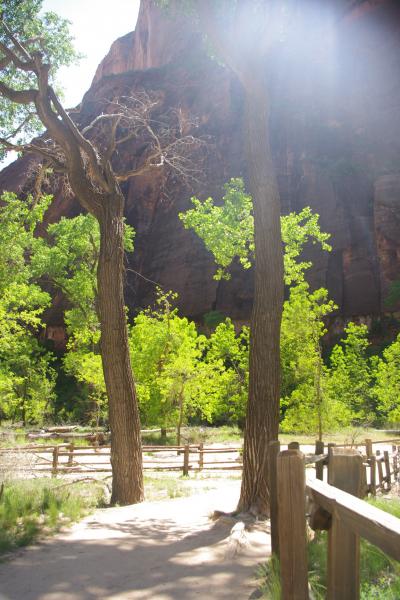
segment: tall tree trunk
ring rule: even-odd
[[[119,191],[104,202],[99,215],[100,233],[100,250],[98,266],[98,305],[101,329],[101,349],[102,361],[109,406],[109,419],[111,431],[111,460],[113,475],[111,503],[128,504],[142,501],[144,497],[142,466],[142,454],[140,432],[140,421],[130,360],[123,288],[124,259],[123,240],[124,221],[123,216],[124,198]]]
[[[322,441],[323,432],[322,411],[322,391],[321,387],[322,367],[322,359],[321,348],[319,340],[318,340],[316,349],[317,353],[317,359],[315,373],[315,391],[317,412],[318,424],[318,440]]]
[[[249,191],[253,200],[255,239],[255,281],[254,300],[251,321],[249,392],[244,440],[243,475],[238,511],[252,511],[262,515],[269,516],[269,491],[267,451],[269,441],[278,438],[280,387],[280,329],[283,300],[283,254],[280,223],[280,201],[269,140],[269,115],[267,89],[266,83],[261,75],[262,71],[257,71],[248,81],[253,82],[245,86],[245,103],[244,130]]]

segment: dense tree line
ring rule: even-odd
[[[81,215],[49,225],[46,237],[37,237],[34,232],[51,200],[46,196],[35,202],[31,199],[22,201],[12,194],[4,194],[0,211],[0,409],[3,418],[30,423],[79,421],[94,424],[108,424],[107,397],[100,352],[100,326],[96,309],[96,275],[99,247],[99,227],[91,215]],[[400,337],[385,349],[380,357],[372,353],[366,325],[348,323],[342,340],[324,357],[322,339],[326,331],[324,318],[336,308],[324,288],[311,291],[306,280],[306,271],[311,265],[300,257],[306,243],[317,243],[329,252],[328,235],[319,231],[318,216],[307,209],[282,217],[282,236],[285,242],[285,277],[289,295],[284,304],[281,337],[282,390],[281,399],[281,429],[285,431],[323,433],[354,424],[380,424],[399,421],[400,371]],[[128,335],[142,423],[146,426],[177,427],[187,423],[236,424],[244,427],[249,376],[249,328],[236,329],[231,320],[220,315],[208,315],[208,325],[199,328],[175,309],[176,294],[158,289],[154,305],[142,311],[128,324]],[[181,216],[186,227],[194,227],[217,259],[216,277],[229,277],[229,266],[235,256],[239,256],[244,267],[250,267],[253,253],[251,204],[240,180],[233,180],[226,186],[223,204],[217,207],[210,198],[203,203],[193,199],[194,208]],[[62,291],[68,303],[65,318],[68,337],[67,349],[60,363],[50,349],[40,342],[44,311],[50,306],[49,288]],[[65,372],[76,381],[75,400],[66,402],[56,394],[56,380]],[[125,251],[133,251],[134,231],[125,226]],[[223,234],[227,227],[232,235]]]

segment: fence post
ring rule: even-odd
[[[187,476],[189,473],[189,446],[187,443],[184,447],[184,451],[183,470],[183,476]]]
[[[371,492],[375,497],[376,493],[376,460],[375,456],[372,455],[369,459],[370,469],[370,490]]]
[[[272,553],[276,554],[279,558],[279,540],[278,517],[278,507],[277,484],[277,458],[280,451],[280,443],[278,440],[269,442],[268,463],[268,467],[270,487],[270,517],[271,539],[271,545]]]
[[[316,474],[316,478],[322,481],[323,481],[323,472],[324,466],[323,461],[317,461],[315,465]],[[323,455],[324,453],[324,442],[319,440],[317,440],[315,444],[315,455]]]
[[[382,491],[384,488],[384,480],[383,471],[382,460],[380,456],[380,450],[376,450],[376,463],[378,468],[378,472],[379,486]]]
[[[53,450],[52,472],[52,477],[57,477],[58,460],[59,448],[58,446],[55,446]]]
[[[360,592],[359,536],[350,530],[333,513],[331,526],[328,533],[328,585],[327,596],[328,600],[358,600]],[[362,456],[353,449],[338,449],[332,450],[329,462],[328,477],[329,484],[360,498],[362,494],[364,485],[364,472]]]
[[[393,452],[396,452],[396,453],[393,454],[393,472],[395,481],[397,481],[398,473],[399,472],[398,465],[398,457],[396,450]]]
[[[366,450],[366,454],[367,458],[370,458],[372,455],[373,457],[373,447],[372,440],[370,439],[366,439],[365,442]]]
[[[385,477],[387,484],[387,489],[390,490],[391,488],[391,471],[389,453],[388,451],[384,451],[384,459],[386,476]]]
[[[73,442],[72,442],[73,443],[69,444],[69,450],[68,461],[67,466],[72,468],[73,464],[74,444]]]
[[[297,450],[289,450],[278,453],[277,461],[277,495],[279,509],[278,513],[280,565],[281,577],[282,600],[308,600],[308,580],[305,509],[305,467],[303,454]]]
[[[199,445],[199,470],[202,470],[204,465],[204,455],[203,451],[204,449],[204,445],[202,441]]]

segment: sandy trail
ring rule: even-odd
[[[139,600],[248,599],[256,588],[254,573],[257,563],[264,562],[270,551],[270,539],[265,525],[256,525],[249,531],[244,529],[243,524],[224,517],[214,523],[208,518],[213,509],[233,510],[237,502],[240,483],[236,481],[219,481],[216,490],[198,493],[194,496],[159,502],[151,502],[125,507],[99,510],[75,525],[68,531],[18,553],[12,560],[0,565],[0,600]]]

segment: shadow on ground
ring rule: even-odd
[[[66,533],[20,553],[9,562],[0,565],[0,600],[96,600],[100,599],[125,600],[142,600],[243,599],[248,598],[256,586],[253,570],[269,554],[269,540],[265,531],[255,531],[250,544],[240,535],[232,545],[232,521],[222,518],[214,524],[207,518],[214,501],[222,500],[214,491],[194,497],[98,511]],[[231,485],[227,494],[234,492]]]

